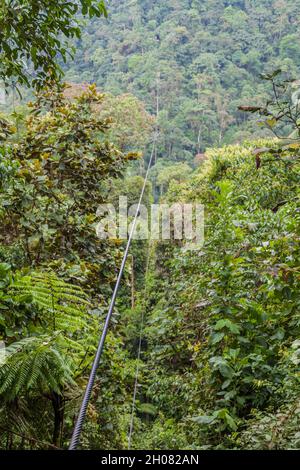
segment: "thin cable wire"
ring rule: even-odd
[[[131,229],[117,279],[105,321],[101,337],[98,344],[97,350],[93,364],[80,409],[75,425],[69,448],[69,450],[76,450],[79,443],[83,424],[85,419],[88,403],[89,403],[97,372],[109,326],[110,321],[114,308],[117,295],[122,277],[135,229],[136,223],[140,212],[140,208],[144,194],[154,154],[156,140],[157,136],[155,134],[151,154],[138,204],[132,224]]]
[[[144,312],[142,309],[141,322],[139,338],[139,342],[137,358],[137,363],[135,377],[134,389],[132,403],[131,417],[130,424],[128,439],[128,448],[130,451],[131,447],[131,444],[133,431],[134,423],[135,407],[137,391],[138,386],[138,382],[140,367],[141,348],[142,344],[142,336],[144,325]]]
[[[134,426],[134,422],[135,408],[138,383],[140,367],[140,362],[142,342],[142,337],[144,326],[144,309],[142,309],[141,318],[141,322],[139,338],[139,342],[137,358],[137,363],[135,377],[135,381],[133,394],[130,425],[128,437],[128,448],[130,451],[131,447],[132,437]],[[149,243],[148,250],[147,263],[146,267],[145,278],[147,279],[149,267],[150,251],[150,245]]]

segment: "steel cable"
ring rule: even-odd
[[[75,425],[69,447],[69,450],[76,450],[78,446],[84,422],[89,401],[90,401],[92,390],[95,382],[97,370],[99,365],[109,327],[110,320],[113,313],[114,308],[123,273],[128,255],[135,229],[136,223],[140,213],[140,209],[152,163],[155,149],[157,136],[155,134],[150,157],[150,158],[145,176],[143,185],[133,221],[119,272],[114,289],[105,321],[101,337],[99,341],[95,357],[90,374],[78,416]]]

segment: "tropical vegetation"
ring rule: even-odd
[[[0,128],[0,449],[67,449],[69,444],[125,248],[123,238],[98,238],[99,205],[119,203],[119,196],[127,196],[129,206],[139,200],[150,155],[154,158],[142,201],[149,210],[152,203],[203,204],[205,212],[205,244],[192,250],[179,240],[133,240],[80,439],[81,449],[114,449],[267,450],[300,448],[300,298],[300,213],[299,202],[300,162],[299,50],[299,0],[201,1],[154,0],[57,2],[25,0],[0,3],[0,75],[8,91],[11,86],[24,96],[1,107]],[[74,46],[72,61],[66,59]]]

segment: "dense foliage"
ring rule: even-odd
[[[105,12],[104,3],[85,0],[74,2],[29,1],[0,3],[0,53],[3,60],[0,75],[4,80],[15,77],[20,84],[29,83],[24,57],[37,72],[34,86],[45,85],[30,104],[0,117],[0,449],[67,449],[125,246],[122,238],[99,239],[96,232],[98,205],[106,202],[118,207],[119,195],[128,196],[128,206],[137,202],[143,187],[148,143],[156,135],[160,135],[142,202],[149,208],[152,202],[173,203],[195,202],[205,205],[205,243],[200,249],[187,251],[184,242],[135,240],[132,244],[80,442],[83,449],[127,449],[130,428],[133,421],[131,448],[164,449],[294,449],[300,448],[300,314],[300,215],[299,202],[300,160],[300,130],[299,83],[277,71],[265,72],[263,82],[257,80],[260,70],[276,67],[296,73],[300,65],[300,56],[297,48],[300,2],[288,0],[239,1],[157,0],[109,1],[109,22],[94,19]],[[56,53],[67,54],[59,33],[71,38],[78,37],[76,59],[67,67],[67,76],[73,84],[69,87],[60,83]],[[92,18],[81,39],[77,21],[81,14]],[[193,171],[190,164],[195,156],[198,169]],[[136,403],[131,402],[136,384]],[[258,112],[260,128],[254,125]],[[140,149],[146,157],[138,160]],[[99,93],[97,85],[109,93]]]
[[[105,202],[106,185],[120,175],[126,163],[137,155],[130,153],[125,155],[106,139],[110,120],[100,118],[98,109],[104,98],[97,93],[95,86],[91,86],[73,100],[66,99],[63,87],[45,89],[30,106],[31,111],[22,126],[22,133],[16,137],[12,134],[17,130],[7,121],[3,121],[0,169],[1,182],[0,315],[0,336],[6,346],[5,356],[0,368],[0,390],[1,398],[0,421],[1,433],[0,444],[2,448],[34,448],[61,447],[67,444],[101,328],[104,313],[122,253],[122,247],[112,241],[98,239],[96,235],[97,209],[100,203]],[[108,338],[108,350],[102,367],[111,372],[97,382],[110,383],[103,395],[97,399],[97,390],[88,413],[91,420],[89,432],[82,445],[93,446],[94,433],[97,447],[122,446],[119,435],[126,410],[128,406],[126,384],[132,380],[133,366],[130,361],[123,367],[126,353],[122,348],[122,336],[112,332]],[[105,399],[106,412],[97,413]],[[117,411],[119,406],[126,408],[120,418]],[[116,437],[115,444],[110,430],[113,426]],[[128,294],[125,288],[123,303]],[[98,427],[103,437],[99,439]]]
[[[260,137],[265,133],[236,108],[248,101],[260,102],[266,95],[265,85],[258,79],[259,73],[281,67],[295,75],[300,66],[299,37],[300,4],[299,0],[185,0],[124,0],[109,0],[107,4],[109,13],[108,20],[94,20],[88,23],[80,40],[76,41],[77,52],[74,61],[66,63],[67,80],[81,82],[96,82],[99,87],[114,94],[129,92],[135,95],[147,104],[152,114],[157,114],[160,133],[159,155],[164,159],[191,161],[208,146],[244,141],[244,139]]]
[[[80,0],[73,2],[58,0],[1,0],[0,5],[0,54],[1,60],[0,77],[6,85],[27,85],[31,84],[39,89],[48,79],[56,80],[61,77],[61,71],[57,63],[58,55],[66,61],[67,55],[71,50],[66,38],[80,37],[81,33],[76,14],[80,11],[90,17],[106,15],[106,11],[104,1],[86,0]]]
[[[146,333],[147,345],[142,401],[148,402],[154,409],[154,422],[146,430],[146,443],[151,448],[179,447],[200,448],[282,448],[299,446],[299,281],[300,238],[299,227],[299,159],[291,161],[288,154],[279,158],[267,152],[263,155],[260,168],[256,168],[253,145],[247,144],[208,151],[207,162],[186,184],[170,186],[168,197],[170,201],[197,201],[206,205],[206,234],[203,250],[187,252],[168,244],[159,245],[156,250],[156,266],[150,279]],[[146,445],[137,435],[137,445]],[[257,142],[265,147],[272,142]]]

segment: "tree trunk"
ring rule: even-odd
[[[134,309],[135,305],[135,286],[134,269],[134,258],[132,254],[132,258],[131,277],[131,308]]]
[[[61,447],[62,435],[64,415],[64,401],[62,396],[55,392],[52,392],[51,398],[54,414],[54,423],[52,443],[57,447]]]

